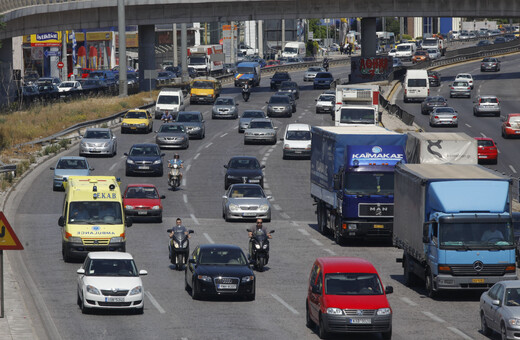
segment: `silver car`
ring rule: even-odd
[[[476,100],[473,109],[474,116],[478,116],[484,114],[489,114],[493,115],[497,117],[500,116],[500,107],[498,98],[495,96],[478,96]]]
[[[177,114],[176,122],[181,123],[186,127],[186,132],[190,138],[195,137],[202,140],[205,136],[205,121],[201,112],[197,111],[182,111]]]
[[[326,113],[333,114],[335,105],[335,95],[333,94],[322,94],[314,101],[316,101],[316,105],[315,109],[317,114],[322,113]]]
[[[117,151],[117,138],[109,128],[87,128],[80,142],[79,151],[79,156],[92,155],[105,155],[112,156],[116,155]]]
[[[154,132],[156,133],[155,143],[161,148],[182,148],[187,149],[189,146],[189,137],[187,133],[186,134],[186,129],[183,123],[167,123],[161,125],[159,130]]]
[[[290,101],[289,97],[285,95],[280,95],[276,94],[270,97],[270,101],[266,102],[267,106],[266,112],[268,117],[279,116],[292,117],[293,110],[293,106]]]
[[[305,73],[304,72],[304,76],[303,80],[306,81],[313,81],[317,73],[322,72],[326,72],[326,70],[322,67],[312,66],[314,67],[309,67]]]
[[[235,119],[238,118],[238,109],[237,107],[239,104],[235,102],[235,98],[231,97],[218,97],[215,102],[212,109],[212,119],[219,118],[231,118]]]
[[[487,291],[483,293],[480,298],[480,310],[481,328],[482,332],[485,336],[489,336],[494,331],[499,332],[502,339],[516,339],[520,331],[520,281],[516,280],[505,280],[495,284]]]
[[[430,118],[429,122],[431,127],[438,126],[449,126],[458,127],[458,115],[454,108],[450,107],[437,107],[432,110],[430,114]]]
[[[60,158],[57,162],[55,167],[50,167],[50,170],[54,170],[53,185],[53,191],[62,190],[63,188],[63,182],[70,176],[89,176],[91,171],[95,170],[90,167],[86,158],[85,157],[71,156],[66,156]]]
[[[244,144],[255,142],[267,142],[272,144],[276,144],[277,140],[277,132],[275,127],[270,119],[252,119],[248,127],[244,132]]]
[[[266,196],[260,185],[256,184],[232,184],[224,196],[222,196],[223,200],[222,205],[222,216],[227,221],[241,219],[252,219],[261,218],[268,223],[271,219],[271,207],[269,201],[272,196]]]
[[[471,96],[471,87],[468,81],[454,81],[452,85],[451,83],[450,90],[450,98],[457,97],[465,97],[470,98]]]
[[[260,110],[245,110],[239,120],[238,129],[238,133],[243,133],[248,127],[251,120],[255,118],[266,118],[266,115],[264,111]]]

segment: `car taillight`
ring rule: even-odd
[[[467,87],[468,90],[472,89],[470,88],[472,87]]]
[[[453,119],[457,119],[457,116],[453,116]]]
[[[435,119],[439,119],[439,117],[438,116],[434,116]]]
[[[505,123],[506,127],[511,127],[510,123],[508,122]]]
[[[451,87],[452,91],[454,88],[455,87]]]
[[[482,101],[482,100],[480,97],[479,102],[480,105]]]
[[[430,89],[428,89],[428,97],[430,94]]]
[[[494,151],[498,150],[497,149],[496,147],[490,147],[489,150]]]

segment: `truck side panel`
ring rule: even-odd
[[[477,141],[473,138],[464,133],[446,133],[424,132],[409,132],[406,147],[406,155],[408,164],[441,164],[445,163],[464,164],[477,164],[478,158],[478,154]]]

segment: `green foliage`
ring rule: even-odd
[[[313,38],[316,39],[323,39],[327,38],[327,27],[322,25],[320,25],[320,20],[318,19],[309,19],[309,31],[313,31]]]
[[[70,144],[70,141],[66,139],[63,139],[59,141],[59,146],[60,144],[61,148],[67,149],[68,148],[68,144]]]
[[[7,183],[11,184],[13,181],[13,175],[11,171],[9,171],[4,174],[4,179]]]

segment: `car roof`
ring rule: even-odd
[[[272,122],[271,119],[267,118],[255,118],[251,119],[251,122]]]
[[[206,249],[227,250],[225,249],[236,249],[241,250],[241,248],[240,247],[236,245],[226,244],[200,244],[199,246],[201,250]]]
[[[177,113],[179,114],[177,115],[188,114],[201,114],[201,112],[199,111],[181,111]]]
[[[506,281],[502,281],[498,282],[500,283],[506,288],[520,288],[520,281],[516,280],[504,280]]]
[[[63,156],[62,158],[61,156],[59,160],[66,160],[64,159],[71,160],[86,160],[86,158],[81,156]]]
[[[244,110],[243,113],[248,112],[260,112],[264,113],[264,111],[260,109],[250,109],[248,110]]]
[[[292,124],[288,124],[286,128],[288,132],[289,131],[310,131],[310,129],[311,129],[309,124],[295,123],[290,123]]]
[[[136,143],[131,146],[131,148],[135,147],[152,146],[157,147],[159,146],[155,143]]]
[[[110,128],[87,128],[86,131],[110,131]]]
[[[509,116],[507,117],[515,117],[520,116],[520,113],[511,113],[507,115]]]
[[[129,184],[128,183],[127,188],[134,187],[151,187],[155,188],[157,187],[153,184],[147,184],[144,183],[140,184]]]
[[[262,189],[262,188],[259,184],[243,183],[234,183],[236,184],[231,184],[230,188],[239,187],[251,187],[258,188]]]
[[[252,62],[242,62],[238,64],[237,63],[237,67],[255,67],[259,65],[259,64],[260,63],[256,62],[250,61]]]
[[[377,274],[377,270],[375,268],[372,263],[365,259],[356,257],[322,257],[316,259],[316,262],[320,263],[322,267],[325,274],[330,273],[373,273]]]
[[[234,156],[230,158],[230,160],[239,159],[252,159],[259,160],[254,156]]]
[[[105,251],[102,251],[98,252],[89,252],[88,254],[89,258],[94,259],[133,259],[133,257],[130,253],[122,252]]]
[[[491,95],[481,95],[478,97],[483,99],[486,98],[486,99],[488,98],[493,99],[497,99],[497,96]]]

